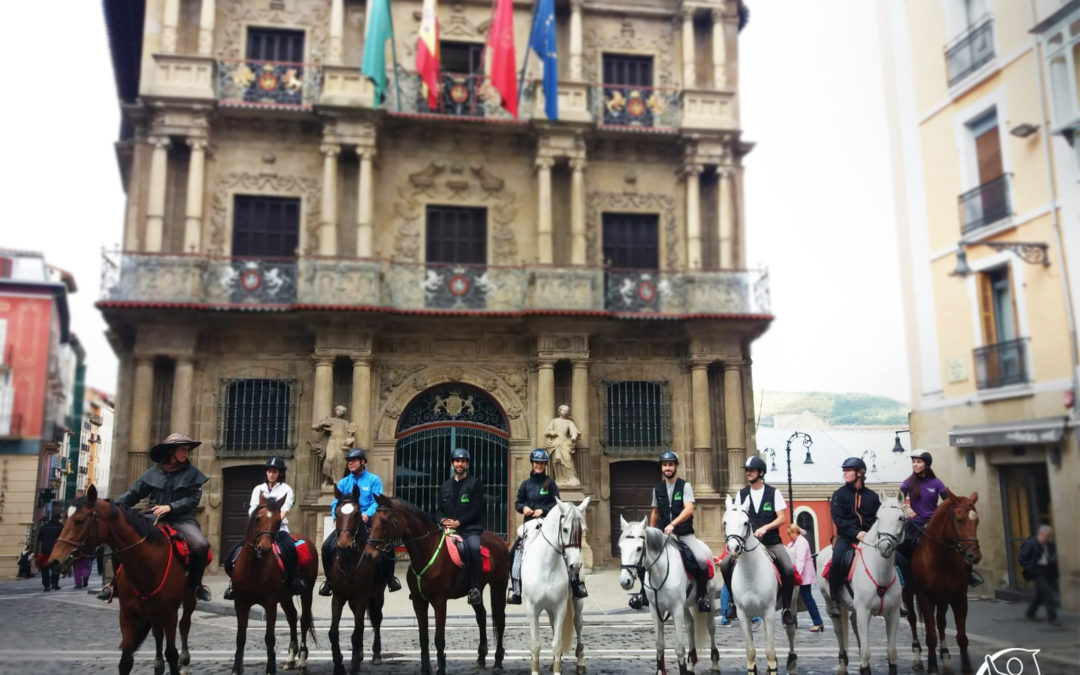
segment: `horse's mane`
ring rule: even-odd
[[[950,493],[937,507],[926,526],[927,531],[935,528],[941,530],[944,526],[944,521],[948,518],[951,511],[956,505],[970,500],[966,497]],[[975,508],[971,505],[970,508]]]
[[[267,497],[264,507],[269,513],[280,513],[281,509],[281,502],[275,498]],[[256,508],[249,513],[249,524],[253,523],[260,509]]]
[[[142,514],[117,503],[106,500],[102,500],[109,504],[110,515],[117,513],[121,514],[127,523],[141,536],[151,543],[160,543],[165,541],[165,537],[152,521],[146,518]],[[85,498],[77,498],[73,504],[77,509],[86,504]]]
[[[421,509],[414,504],[406,500],[398,498],[391,498],[395,504],[399,504],[407,511],[422,521],[426,523],[436,524],[435,516]],[[378,510],[385,508],[380,506]]]
[[[647,547],[657,551],[662,550],[666,544],[667,540],[667,535],[664,534],[662,530],[652,527],[644,527],[644,534]]]

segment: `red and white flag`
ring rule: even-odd
[[[424,0],[422,8],[421,26],[419,30],[415,64],[416,70],[421,79],[429,107],[433,110],[438,107],[438,86],[441,67],[441,60],[439,46],[439,35],[436,0]]]

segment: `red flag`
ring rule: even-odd
[[[435,110],[438,106],[438,90],[440,63],[439,37],[436,0],[423,0],[421,23],[418,38],[415,66],[424,87],[430,109]]]
[[[517,77],[514,37],[513,12],[513,0],[495,0],[494,17],[489,38],[489,45],[492,51],[491,64],[491,84],[501,95],[503,107],[517,119],[518,114]]]

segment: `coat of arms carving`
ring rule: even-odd
[[[445,413],[452,418],[457,418],[462,412],[466,410],[471,414],[475,414],[475,409],[473,403],[473,398],[471,395],[464,399],[456,392],[451,392],[445,399],[440,396],[436,396],[433,408],[433,412],[438,412],[441,407]]]

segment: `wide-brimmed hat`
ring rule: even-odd
[[[192,450],[202,443],[193,439],[182,433],[174,432],[167,437],[160,443],[152,447],[149,452],[151,460],[156,463],[165,460],[174,450],[178,446],[186,445]]]

